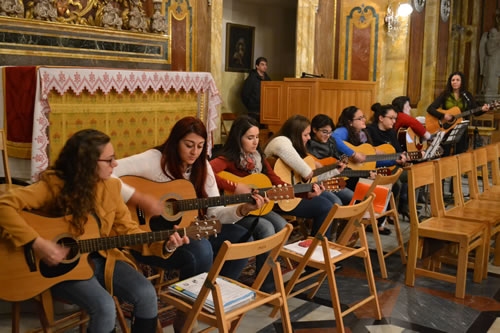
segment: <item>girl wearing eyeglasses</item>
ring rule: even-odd
[[[97,223],[87,217],[91,214],[96,216],[101,237],[140,233],[144,232],[132,218],[120,195],[121,182],[110,177],[117,163],[114,159],[114,151],[109,136],[96,130],[86,129],[76,133],[67,141],[54,165],[41,175],[40,181],[27,187],[13,189],[0,198],[0,225],[4,236],[11,240],[15,247],[30,247],[38,258],[50,266],[58,265],[68,255],[70,248],[61,246],[49,239],[43,238],[17,213],[22,210],[38,210],[52,216],[72,215],[72,219],[67,220],[74,235],[83,235],[88,223]],[[132,328],[133,333],[156,332],[158,310],[156,292],[151,282],[135,269],[129,259],[118,248],[91,253],[88,258],[94,269],[94,274],[89,280],[70,280],[58,283],[51,288],[52,295],[78,305],[89,314],[88,332],[114,332],[116,315],[115,303],[113,297],[108,291],[112,287],[113,295],[134,305]],[[167,242],[158,242],[134,248],[145,254],[154,254],[163,258],[169,257],[168,249],[180,246],[188,242],[187,238],[174,233]]]

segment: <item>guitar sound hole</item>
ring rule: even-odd
[[[173,216],[179,213],[179,211],[177,207],[177,201],[174,199],[170,199],[165,202],[165,206],[164,210],[165,214],[169,216]]]
[[[52,278],[60,276],[65,274],[69,272],[78,265],[80,258],[77,258],[79,251],[77,244],[75,240],[69,237],[65,237],[58,240],[57,244],[71,249],[65,259],[65,260],[69,260],[76,259],[73,261],[62,263],[56,266],[50,266],[40,260],[39,266],[41,275],[46,278]]]

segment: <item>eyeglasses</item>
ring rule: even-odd
[[[109,159],[98,159],[97,161],[103,162],[107,162],[110,166],[116,161],[115,157],[113,157]]]
[[[357,118],[354,118],[353,121],[359,120],[359,121],[367,119],[366,118],[364,115]]]
[[[397,121],[397,116],[395,117],[384,116],[384,118],[388,118],[394,121]]]
[[[331,135],[332,133],[332,131],[328,131],[328,130],[323,129],[318,131],[320,132],[320,133],[324,135]]]

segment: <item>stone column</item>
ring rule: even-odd
[[[211,32],[210,55],[210,71],[214,79],[216,86],[220,90],[222,86],[222,62],[223,56],[222,51],[223,13],[223,1],[219,0],[211,1],[210,5],[211,9]],[[220,131],[214,131],[214,143],[220,143]],[[220,105],[218,111],[220,115]]]
[[[302,72],[313,73],[314,69],[314,62],[315,30],[316,16],[319,4],[319,0],[298,0],[297,19],[297,26],[296,65],[295,76],[300,78]]]

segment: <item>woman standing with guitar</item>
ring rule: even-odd
[[[109,137],[103,133],[96,130],[87,129],[77,132],[67,141],[54,165],[47,171],[43,173],[39,182],[29,186],[12,190],[0,198],[0,223],[4,235],[17,247],[31,248],[37,257],[50,266],[58,265],[69,254],[69,248],[60,246],[51,240],[42,238],[18,213],[24,209],[36,209],[57,216],[72,214],[73,218],[67,220],[76,235],[83,235],[88,223],[96,222],[88,216],[93,215],[97,217],[101,236],[132,234],[144,232],[132,218],[120,195],[120,181],[110,178],[116,164],[114,150]],[[105,287],[114,291],[114,295],[134,305],[134,319],[132,325],[132,332],[155,332],[157,324],[157,297],[154,287],[142,274],[135,270],[121,251],[116,248],[92,253],[88,257],[94,266],[94,274],[89,280],[68,280],[55,285],[50,289],[53,295],[71,302],[86,310],[90,317],[88,332],[114,332],[116,313],[115,304],[113,298]],[[143,253],[168,257],[172,249],[189,242],[188,238],[174,233],[166,243],[156,243],[142,247]]]
[[[269,141],[265,149],[265,155],[279,158],[306,181],[311,179],[314,173],[310,166],[303,160],[307,155],[306,143],[310,140],[310,121],[302,115],[295,115],[290,118],[284,123],[280,129]],[[302,200],[299,205],[286,214],[294,216],[313,219],[313,223],[311,235],[315,235],[334,204],[344,205],[349,203],[349,198],[345,197],[341,198],[330,192],[325,191],[316,184],[313,187],[315,197],[309,200]],[[340,164],[339,168],[329,172],[323,178],[330,178],[340,173],[345,166]]]
[[[441,123],[454,121],[454,116],[451,114],[445,112],[455,107],[456,107],[462,112],[475,108],[478,106],[471,93],[467,91],[465,78],[463,73],[459,72],[454,72],[449,76],[445,90],[441,93],[427,109],[427,112],[434,117],[435,121],[440,121]],[[469,142],[467,133],[464,133],[455,146],[454,153],[457,154],[464,152],[468,149]],[[484,104],[481,108],[475,115],[480,115],[489,110],[488,104]],[[449,156],[451,149],[450,144],[444,147],[444,152],[443,156]],[[429,128],[430,124],[425,124]]]

